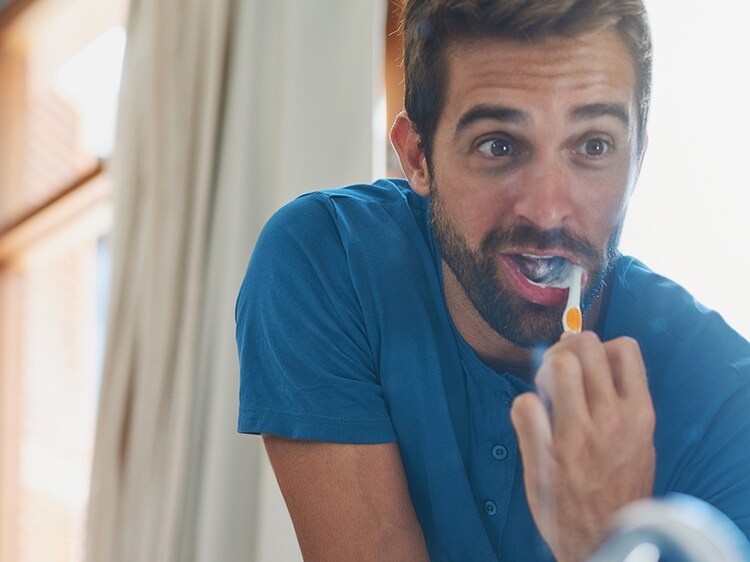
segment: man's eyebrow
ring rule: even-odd
[[[485,119],[490,119],[506,123],[516,124],[528,120],[528,115],[523,111],[508,107],[496,105],[486,105],[482,104],[473,107],[463,114],[460,118],[455,129],[455,136],[457,136],[465,129],[474,122]]]
[[[610,116],[614,117],[621,121],[628,128],[630,124],[630,117],[628,112],[623,105],[615,103],[596,103],[579,106],[573,109],[570,114],[572,120],[577,121],[600,118],[598,117]]]

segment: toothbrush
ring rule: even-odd
[[[583,318],[580,303],[583,271],[581,267],[576,265],[572,265],[568,277],[567,284],[569,288],[568,298],[565,310],[563,314],[562,321],[563,327],[565,332],[578,333],[582,332],[583,322]]]

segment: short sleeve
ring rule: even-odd
[[[352,281],[346,250],[337,226],[335,209],[326,194],[311,194],[297,199],[277,212],[265,226],[257,242],[238,296],[235,313],[237,342],[240,362],[240,400],[238,430],[244,433],[269,433],[289,438],[351,443],[382,443],[396,440],[366,332],[361,306]]]

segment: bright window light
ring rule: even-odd
[[[750,338],[750,300],[745,287],[750,276],[750,229],[747,222],[750,197],[747,162],[750,151],[750,84],[746,56],[750,49],[750,36],[745,29],[750,6],[743,2],[726,2],[716,9],[709,9],[704,0],[645,0],[651,21],[655,49],[653,91],[649,128],[649,145],[640,180],[632,198],[622,240],[622,250],[644,261],[649,267],[681,284],[705,305],[716,310],[746,338]]]
[[[116,123],[117,100],[120,86],[121,73],[126,42],[126,31],[118,26],[108,30],[65,62],[58,72],[55,87],[57,93],[79,110],[82,148],[87,152],[102,158],[110,155],[114,142],[114,134]]]

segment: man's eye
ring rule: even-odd
[[[479,152],[485,156],[492,157],[505,157],[517,155],[518,150],[514,144],[514,143],[507,139],[499,138],[494,139],[490,139],[480,144],[478,148]]]
[[[583,154],[590,157],[600,157],[606,155],[612,148],[611,143],[601,138],[596,138],[585,141],[579,148],[579,153]]]

